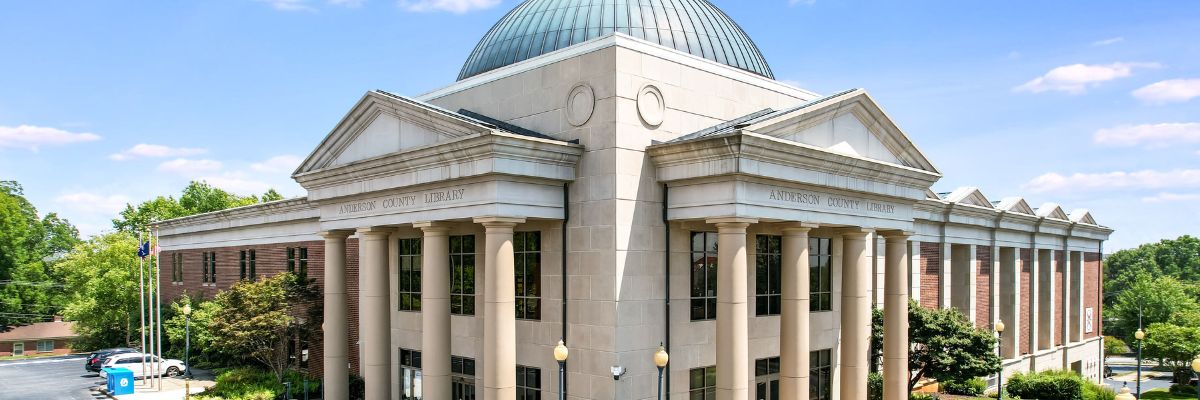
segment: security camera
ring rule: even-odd
[[[627,372],[625,367],[621,366],[612,366],[610,369],[614,380],[619,380]]]

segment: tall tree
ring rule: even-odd
[[[139,260],[137,256],[138,241],[128,233],[115,232],[96,236],[81,244],[54,267],[57,273],[63,277],[69,294],[69,299],[64,313],[66,318],[75,322],[75,330],[80,336],[76,348],[96,348],[135,344],[137,332],[139,309]],[[153,268],[147,264],[146,273]]]
[[[1141,312],[1143,327],[1156,323],[1168,323],[1184,326],[1200,326],[1200,306],[1192,287],[1170,276],[1153,277],[1149,275],[1141,274],[1115,296],[1115,302],[1108,312],[1114,321],[1110,325],[1114,334],[1129,340],[1138,327]]]
[[[161,221],[255,204],[259,202],[259,198],[253,195],[241,196],[213,186],[203,181],[192,181],[183,190],[178,200],[171,196],[162,196],[143,202],[136,206],[129,204],[113,222],[114,229],[135,235],[147,232],[153,223]],[[282,199],[281,195],[272,189],[264,194],[264,198]]]
[[[270,369],[281,382],[289,366],[288,339],[306,335],[315,328],[316,321],[299,317],[292,305],[313,297],[315,293],[311,285],[290,273],[284,273],[256,281],[244,281],[234,285],[231,289],[218,293],[215,299],[217,312],[211,318],[208,328],[213,334],[212,345],[225,353],[255,361]]]
[[[994,373],[1000,369],[1001,361],[994,350],[998,340],[990,331],[976,328],[963,314],[955,309],[941,309],[933,310],[921,307],[916,303],[910,301],[909,330],[911,344],[909,358],[910,370],[914,371],[910,378],[909,385],[910,391],[922,378],[932,378],[942,382],[950,381],[961,382]]]
[[[0,329],[8,326],[44,320],[57,313],[61,305],[61,292],[50,269],[51,265],[79,242],[77,229],[66,220],[53,213],[48,214],[45,218],[39,218],[36,208],[25,198],[21,185],[13,181],[0,181]]]
[[[1165,239],[1156,243],[1144,244],[1136,248],[1119,251],[1105,258],[1105,291],[1109,293],[1119,291],[1130,286],[1142,275],[1157,277],[1172,277],[1189,284],[1200,284],[1200,238],[1185,235],[1175,239]],[[1106,305],[1112,306],[1114,299],[1110,298]]]

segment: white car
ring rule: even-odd
[[[152,369],[157,367],[158,357],[150,354],[140,353],[127,353],[109,357],[101,367],[100,377],[106,379],[108,374],[102,368],[125,368],[131,370],[135,379],[141,379],[150,376],[155,376]],[[186,367],[182,361],[171,359],[162,359],[161,372],[162,376],[172,377],[181,375],[186,371]],[[144,375],[143,373],[142,362],[144,359],[146,363],[146,370]]]

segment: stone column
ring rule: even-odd
[[[423,231],[421,266],[422,279],[421,284],[422,348],[422,394],[426,399],[451,398],[450,367],[451,356],[450,335],[450,303],[449,299],[450,277],[448,233],[450,227],[431,221],[413,224]]]
[[[717,371],[717,400],[749,400],[749,383],[751,378],[749,365],[748,340],[748,301],[747,292],[748,276],[747,263],[748,259],[746,231],[748,226],[757,220],[734,218],[708,220],[718,228],[718,275],[716,337],[717,341],[716,367]]]
[[[348,379],[349,375],[348,354],[348,304],[346,278],[346,239],[351,233],[347,231],[327,231],[321,233],[325,240],[324,256],[323,319],[323,383],[326,396],[330,398],[348,398]]]
[[[884,400],[908,400],[909,367],[908,362],[909,343],[908,324],[909,300],[907,276],[905,261],[908,256],[908,233],[891,233],[886,236],[885,283],[883,363],[883,375],[884,383],[883,390]]]
[[[482,224],[486,230],[485,238],[484,329],[484,384],[483,399],[492,400],[516,400],[515,276],[513,238],[513,228],[526,220],[518,218],[486,217],[474,219],[476,223]]]
[[[871,319],[869,292],[870,278],[870,262],[865,256],[867,231],[856,230],[843,233],[842,297],[841,310],[841,333],[840,358],[841,372],[840,390],[842,400],[866,400],[869,368],[868,359]]]
[[[810,258],[808,244],[810,226],[794,226],[783,229],[781,274],[782,294],[780,337],[780,399],[795,399],[806,398],[809,393],[810,345]]]
[[[371,228],[360,228],[358,232],[364,258],[360,264],[361,283],[363,281],[360,320],[363,353],[362,374],[365,384],[366,400],[391,400],[391,367],[390,320],[391,316],[389,290],[390,279],[388,265],[388,240],[393,229]]]

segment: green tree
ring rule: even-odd
[[[942,382],[950,381],[963,382],[1000,371],[1001,361],[995,351],[997,340],[990,330],[976,328],[962,313],[954,309],[927,309],[910,300],[909,331],[911,344],[909,358],[910,370],[915,371],[910,377],[909,386],[910,391],[922,378],[932,378]]]
[[[171,317],[166,319],[164,326],[164,331],[172,356],[180,359],[184,358],[185,342],[190,331],[191,354],[192,360],[201,359],[209,360],[218,355],[213,346],[214,338],[213,332],[210,328],[214,317],[222,312],[219,302],[213,301],[205,301],[186,294],[170,304]],[[190,317],[186,319],[182,312],[183,305],[190,305],[192,310]],[[189,324],[190,318],[190,329],[187,329]]]
[[[1143,326],[1158,323],[1170,323],[1182,326],[1200,326],[1200,305],[1190,286],[1170,276],[1152,277],[1148,275],[1140,275],[1117,294],[1115,302],[1107,313],[1114,318],[1114,333],[1127,339],[1132,337],[1138,326],[1139,311],[1142,315]]]
[[[127,204],[124,210],[120,213],[119,217],[113,220],[113,225],[116,230],[135,236],[147,232],[151,224],[156,221],[162,221],[190,215],[179,203],[175,198],[168,196],[159,196],[153,199],[143,202],[136,206]]]
[[[142,203],[137,206],[128,205],[113,222],[114,229],[136,235],[147,231],[154,222],[161,221],[260,203],[257,196],[241,196],[213,186],[203,181],[192,181],[183,190],[178,200],[171,196],[160,196]],[[272,188],[263,195],[264,201],[278,200],[284,198]]]
[[[1187,368],[1195,357],[1200,355],[1200,327],[1194,326],[1181,326],[1165,323],[1155,323],[1147,326],[1144,347],[1145,355],[1150,358],[1159,359],[1161,363],[1177,368]]]
[[[136,255],[138,243],[134,237],[124,231],[95,236],[78,246],[53,268],[63,278],[69,295],[64,314],[66,318],[75,322],[75,330],[80,336],[76,346],[81,349],[134,345],[139,324],[139,260]],[[153,269],[147,264],[147,273]]]
[[[1104,358],[1106,361],[1109,356],[1128,353],[1130,349],[1126,343],[1117,337],[1111,336],[1104,336]]]
[[[1104,287],[1106,292],[1115,292],[1131,286],[1140,276],[1171,277],[1190,284],[1200,283],[1200,239],[1187,235],[1174,239],[1165,239],[1159,242],[1144,244],[1136,248],[1119,251],[1105,258],[1105,280]]]
[[[283,200],[284,196],[279,193],[273,188],[263,194],[261,198],[262,202],[269,202]]]
[[[215,299],[219,311],[212,317],[209,328],[213,334],[212,345],[227,354],[258,362],[274,373],[279,381],[283,379],[290,363],[287,344],[289,338],[308,335],[319,322],[298,317],[292,305],[313,297],[316,293],[311,286],[290,273],[283,273],[257,281],[244,281],[234,285],[231,289],[218,293]]]
[[[25,198],[21,185],[13,181],[0,181],[0,327],[39,321],[57,313],[61,306],[61,292],[49,267],[79,242],[77,229],[66,220],[53,213],[39,219],[37,209]]]

